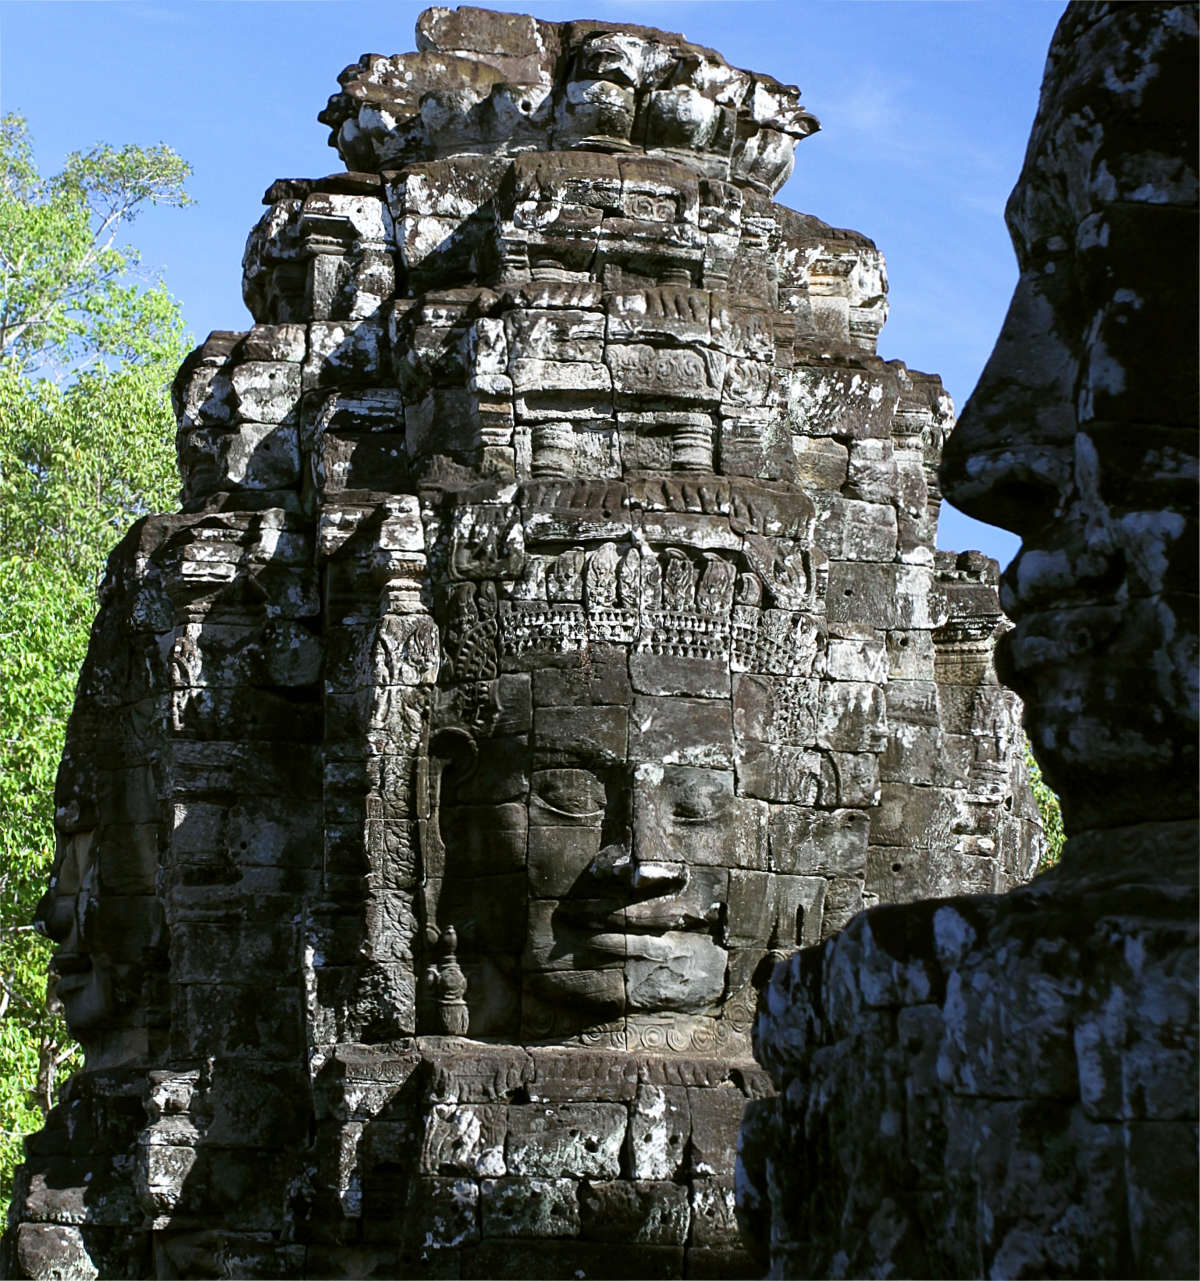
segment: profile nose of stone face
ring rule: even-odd
[[[37,932],[61,944],[69,939],[75,927],[75,905],[73,896],[58,895],[51,891],[43,895],[36,908],[34,924]]]
[[[1071,486],[1072,457],[1076,423],[1071,393],[1078,367],[1077,356],[1051,304],[1035,279],[1026,276],[1019,282],[995,348],[943,452],[939,475],[945,496],[967,514],[1028,537],[1053,517]]]

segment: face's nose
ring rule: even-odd
[[[73,895],[56,894],[53,889],[42,896],[36,908],[34,924],[36,931],[60,944],[67,943],[76,929],[75,899]]]
[[[1073,392],[1078,366],[1077,354],[1061,330],[1063,321],[1032,270],[1022,275],[1013,296],[1004,326],[979,381],[945,447],[939,475],[945,496],[967,514],[1027,537],[1051,519],[1070,490],[1076,423]]]
[[[602,849],[593,861],[591,871],[598,880],[607,881],[642,894],[658,895],[678,892],[688,884],[686,864],[642,857],[635,853],[637,844],[636,837],[632,847],[628,844],[610,844]]]

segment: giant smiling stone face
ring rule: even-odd
[[[90,1066],[113,1066],[142,1060],[166,1035],[168,1000],[166,992],[167,940],[164,907],[156,892],[161,840],[156,772],[151,758],[158,740],[148,675],[154,662],[140,638],[131,638],[128,630],[131,542],[110,559],[91,648],[80,675],[77,704],[67,729],[66,747],[55,785],[55,856],[49,885],[37,908],[36,928],[56,945],[51,965],[52,999],[60,1006],[73,1037],[84,1046]],[[181,637],[171,656],[177,668],[186,668],[190,655],[187,640]],[[105,754],[87,750],[101,728],[111,736]]]
[[[1068,830],[1185,816],[1195,811],[1196,673],[1196,176],[1191,142],[1196,132],[1194,96],[1175,88],[1194,79],[1195,10],[1191,8],[1078,6],[1061,23],[1050,56],[1060,69],[1040,106],[1025,164],[1006,211],[1021,273],[1001,336],[943,458],[945,493],[966,511],[1021,534],[1023,547],[1003,578],[1002,603],[1017,625],[997,654],[1005,677],[1026,699],[1026,724],[1038,758],[1061,795]]]
[[[755,973],[771,953],[819,940],[822,879],[798,874],[769,853],[770,827],[813,815],[821,777],[817,748],[826,641],[825,623],[815,609],[824,586],[818,558],[787,537],[732,531],[725,515],[675,521],[676,542],[666,539],[670,519],[556,512],[467,503],[453,512],[449,559],[458,575],[440,603],[442,666],[432,737],[438,850],[425,861],[439,870],[425,885],[424,919],[443,937],[452,929],[471,1035],[536,1040],[580,1036],[592,1044],[679,1050],[743,1049],[753,1010]],[[865,828],[861,812],[837,820]],[[806,512],[809,500],[795,494],[788,500]]]

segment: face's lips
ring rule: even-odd
[[[711,934],[712,924],[697,917],[694,911],[681,911],[677,900],[661,898],[597,913],[595,903],[581,902],[577,907],[568,900],[561,903],[554,915],[556,933],[568,933],[577,937],[582,946],[599,947],[595,940],[609,936],[623,938],[630,936],[658,937],[665,933],[693,932],[707,935]]]
[[[1094,661],[1094,656],[1106,649],[1110,640],[1127,619],[1127,607],[1115,604],[1067,604],[1023,614],[1013,629],[1002,637],[998,648],[1002,668],[1018,677],[1046,668],[1056,668]]]
[[[659,910],[652,913],[641,913],[635,916],[627,915],[627,909],[618,909],[599,916],[570,912],[565,901],[555,915],[556,920],[581,933],[616,931],[625,933],[657,934],[665,931],[694,930],[706,932],[708,927],[692,915],[685,915],[678,911]]]
[[[58,976],[54,978],[53,983],[54,996],[61,1002],[65,1002],[73,996],[87,988],[92,980],[92,970],[75,972],[65,976]]]
[[[628,937],[625,933],[613,932],[597,932],[584,935],[586,946],[590,950],[604,954],[625,957],[628,953]]]
[[[60,950],[53,955],[52,962],[52,970],[60,981],[70,976],[89,973],[94,966],[90,955]]]
[[[620,958],[669,962],[687,954],[686,950],[681,953],[681,935],[696,943],[702,939],[711,945],[712,940],[708,934],[695,931],[672,930],[657,932],[600,932],[586,936],[586,947],[592,952]]]
[[[1015,622],[1034,614],[1078,607],[1105,607],[1116,602],[1116,596],[1126,582],[1128,573],[1125,555],[1119,548],[1089,546],[1076,536],[1065,544],[1046,548],[1026,542],[1001,576],[1000,599],[1002,608]]]

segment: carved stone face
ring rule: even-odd
[[[1136,7],[1112,16],[1083,6],[1061,25],[1051,57],[1065,64],[1053,97],[1043,101],[1024,170],[1007,207],[1021,275],[996,348],[945,454],[945,493],[968,512],[1021,534],[1022,550],[1005,574],[1002,602],[1017,626],[1001,646],[1005,678],[1026,698],[1026,726],[1049,778],[1061,792],[1068,829],[1183,816],[1194,808],[1196,717],[1196,477],[1195,170],[1189,167],[1188,121],[1177,107],[1194,43],[1179,37],[1175,18],[1194,29],[1195,15],[1180,8],[1171,21]],[[1071,104],[1107,100],[1111,108],[1083,122]],[[1147,786],[1163,799],[1165,811],[1146,815]],[[1109,67],[1111,49],[1125,48],[1128,65],[1115,72]],[[1129,40],[1105,32],[1114,22],[1127,24]]]
[[[102,957],[97,957],[89,944],[89,937],[99,902],[98,869],[90,854],[91,832],[65,836],[56,863],[52,887],[39,906],[38,923],[42,931],[59,945],[54,958],[55,994],[72,1029],[87,1029],[103,1022],[114,1010],[111,970]]]
[[[601,510],[541,513],[497,504],[457,509],[447,559],[461,579],[446,590],[440,621],[443,651],[432,751],[444,761],[435,806],[442,854],[426,900],[425,919],[441,933],[453,927],[466,979],[470,1034],[528,1040],[582,1036],[592,1044],[684,1050],[744,1047],[755,999],[752,979],[769,951],[818,941],[824,881],[771,861],[771,823],[796,823],[815,812],[822,771],[816,749],[824,678],[825,627],[815,608],[822,578],[790,538],[731,532],[727,517],[612,516]],[[884,713],[879,706],[837,713],[841,746],[879,749]]]
[[[164,908],[158,893],[162,810],[155,759],[159,756],[162,700],[157,699],[160,648],[130,625],[130,617],[159,617],[160,598],[137,583],[132,572],[145,545],[128,538],[110,559],[88,655],[82,669],[54,791],[56,852],[48,888],[37,907],[36,928],[56,944],[51,963],[52,985],[71,1034],[85,1048],[89,1067],[127,1064],[144,1058],[154,1043],[166,1037],[169,1003],[166,989],[167,949]],[[174,660],[186,663],[188,646],[183,645]]]
[[[58,848],[50,888],[37,909],[38,928],[58,945],[53,958],[54,991],[72,1034],[87,1046],[90,1061],[112,1064],[129,1061],[145,1051],[147,1044],[147,984],[152,982],[163,945],[163,911],[153,894],[157,849],[152,827],[136,821],[144,807],[148,769],[115,769],[105,781],[113,799],[97,813],[95,806],[61,805],[58,816]],[[59,795],[70,786],[69,769],[59,779]]]
[[[714,716],[696,716],[693,731],[674,753],[658,747],[654,719],[665,711],[641,706],[547,708],[534,726],[533,757],[563,762],[532,771],[529,806],[529,932],[523,959],[535,1000],[551,1006],[586,1001],[591,1017],[670,1012],[717,1015],[724,1002],[731,939],[749,940],[754,926],[729,909],[730,869],[758,866],[765,855],[766,805],[735,794],[733,768],[663,764],[673,757],[729,761],[729,730]],[[625,758],[577,734],[588,721],[618,738],[624,728],[630,741]],[[584,697],[602,696],[610,677],[585,674],[579,690]]]

